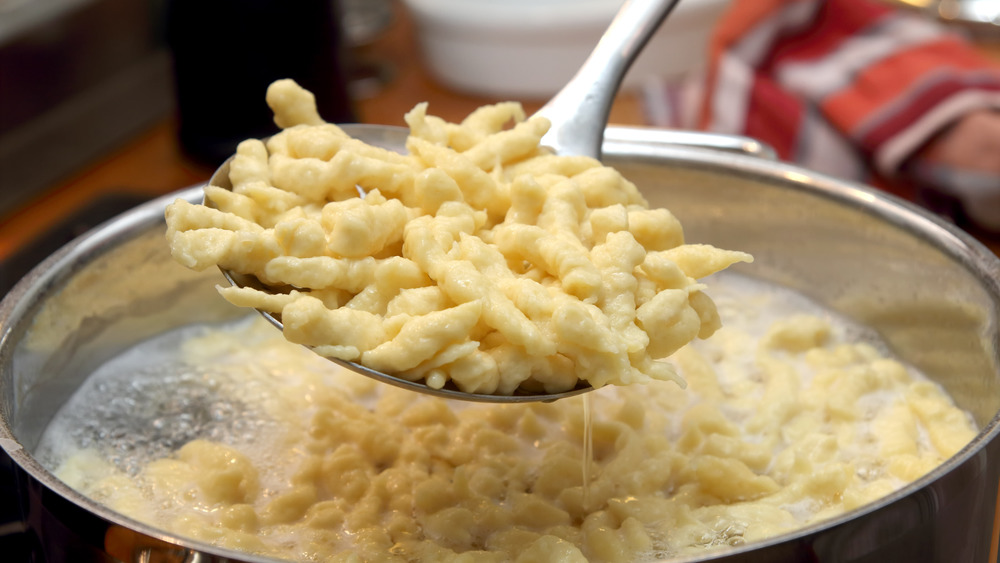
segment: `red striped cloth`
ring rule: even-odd
[[[877,176],[892,178],[906,159],[944,128],[969,111],[986,107],[1000,108],[1000,68],[981,55],[961,37],[918,13],[893,8],[878,0],[733,0],[711,38],[709,67],[702,86],[695,127],[703,130],[750,136],[773,145],[782,159],[843,178],[872,182]],[[655,123],[659,125],[681,126],[685,123]]]

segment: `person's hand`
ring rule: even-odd
[[[946,166],[954,169],[971,172],[1000,175],[1000,111],[986,110],[977,110],[966,115],[934,139],[917,155],[918,159],[930,164]]]
[[[919,199],[931,209],[954,220],[963,226],[970,224],[996,234],[1000,234],[1000,111],[978,110],[966,115],[936,137],[914,156],[907,168],[909,176],[918,189]]]

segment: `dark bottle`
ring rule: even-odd
[[[336,0],[167,0],[166,32],[174,63],[180,146],[192,157],[209,165],[218,165],[233,153],[237,144],[247,138],[269,136],[278,130],[265,100],[266,87],[276,79],[291,78],[315,94],[320,115],[328,122],[341,123],[356,121],[349,96],[341,27]]]

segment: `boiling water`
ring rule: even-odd
[[[162,335],[122,354],[93,373],[54,418],[42,438],[36,456],[46,467],[56,468],[74,451],[92,449],[125,474],[134,475],[151,461],[167,456],[192,440],[206,439],[234,445],[250,444],[276,424],[252,401],[241,400],[246,382],[233,377],[232,372],[209,365],[196,366],[181,361],[184,343],[215,329],[207,327],[190,327]]]
[[[150,462],[167,456],[192,440],[206,439],[239,448],[258,465],[271,468],[262,487],[278,490],[288,473],[277,466],[273,453],[280,447],[281,423],[267,407],[268,398],[281,387],[280,379],[297,377],[282,366],[282,358],[266,358],[250,341],[241,346],[215,351],[211,358],[200,358],[184,348],[188,342],[228,331],[242,331],[255,317],[231,326],[183,328],[144,343],[112,360],[94,373],[56,416],[44,435],[36,457],[53,471],[83,450],[92,450],[124,474],[135,475]],[[804,313],[830,320],[836,340],[848,342],[866,341],[884,350],[874,333],[831,314],[801,296],[731,273],[716,275],[708,282],[726,329],[754,336],[743,341],[735,340],[739,351],[722,350],[714,339],[695,343],[704,356],[714,361],[720,387],[735,385],[754,369],[755,342],[777,320]],[[588,394],[582,400],[584,428],[582,448],[583,506],[589,511],[595,509],[590,486],[596,468],[592,438],[594,409]],[[698,540],[703,546],[726,545],[742,541],[742,531],[733,525]],[[306,369],[330,376],[329,385],[336,385],[338,368],[320,357],[311,357]],[[894,398],[890,394],[875,394],[865,398],[865,411],[877,411]],[[789,505],[784,508],[804,522],[815,509],[807,500],[798,505]],[[528,459],[538,458],[528,443],[522,455]],[[751,413],[729,413],[731,419],[749,418]],[[663,556],[663,552],[650,553],[650,560]],[[455,403],[454,408],[482,408]]]
[[[255,386],[267,386],[266,373],[233,372],[222,359],[196,365],[182,361],[184,343],[226,327],[194,326],[167,333],[123,353],[94,372],[53,419],[43,436],[35,456],[47,467],[56,468],[73,452],[92,448],[121,471],[131,475],[155,459],[162,458],[194,439],[206,439],[236,446],[249,445],[260,440],[261,435],[279,424],[266,414],[253,390]],[[832,314],[797,294],[731,273],[722,273],[711,279],[712,296],[727,327],[761,336],[773,322],[794,314],[807,314],[833,318]],[[590,400],[583,396],[585,430],[583,472],[585,484],[590,482],[593,465]],[[848,341],[865,341],[881,346],[874,332],[839,318],[834,325]],[[751,368],[753,357],[727,354],[719,375],[742,374]],[[883,401],[871,397],[867,408],[877,410]],[[711,340],[695,344],[710,348]],[[239,323],[254,322],[254,316]]]

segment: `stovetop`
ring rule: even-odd
[[[21,503],[16,484],[16,479],[12,461],[4,452],[0,451],[0,553],[4,554],[5,560],[12,561],[26,562],[33,561],[31,539],[28,535],[25,516],[22,511]]]

